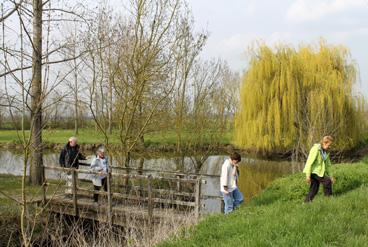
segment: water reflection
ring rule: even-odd
[[[303,164],[295,162],[287,162],[258,160],[254,161],[250,160],[245,160],[240,166],[240,172],[239,187],[241,191],[242,191],[247,201],[253,197],[262,190],[266,188],[271,182],[277,178],[282,176],[299,172],[303,169]]]

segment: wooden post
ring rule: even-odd
[[[110,227],[111,227],[113,222],[112,221],[112,199],[111,182],[111,171],[108,171],[107,178],[108,199],[108,219]]]
[[[195,186],[195,216],[197,220],[198,220],[200,216],[200,212],[201,204],[200,206],[201,188],[201,177],[197,177],[197,180]]]
[[[77,171],[74,167],[72,170],[72,188],[73,198],[74,212],[75,216],[78,216],[78,212],[77,197]]]
[[[45,205],[47,200],[46,196],[46,192],[47,180],[45,179],[42,185],[42,201],[43,205]]]
[[[153,235],[153,206],[152,183],[152,176],[150,175],[148,175],[147,179],[147,183],[148,201],[148,223],[150,237],[148,238],[151,239]]]
[[[179,179],[177,182],[177,191],[180,192],[181,190],[181,184]],[[180,179],[181,178],[180,175],[176,175],[176,178]]]

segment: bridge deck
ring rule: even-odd
[[[109,223],[108,210],[108,205],[106,200],[102,200],[98,203],[93,202],[93,200],[89,198],[79,198],[77,204],[78,208],[77,215],[76,213],[73,199],[65,196],[66,195],[58,195],[51,198],[47,198],[49,211],[66,215],[76,216],[87,219],[95,220],[100,222]],[[133,220],[148,223],[149,214],[146,205],[128,205],[125,203],[114,202],[112,206],[112,224],[116,225],[125,226],[127,225],[127,220]],[[181,211],[171,208],[153,208],[152,223],[157,223],[164,218],[174,218],[179,219],[188,215],[188,211]]]

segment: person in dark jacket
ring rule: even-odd
[[[77,143],[77,138],[75,137],[70,137],[68,142],[62,150],[60,154],[59,161],[59,163],[61,167],[70,168],[74,168],[78,169],[79,167],[79,160],[86,160],[86,158],[80,151],[80,147]],[[71,188],[72,186],[72,175],[68,171],[65,178],[66,180],[66,185],[67,187],[65,191],[66,194],[71,194],[72,192]]]
[[[59,161],[60,166],[68,168],[79,168],[79,160],[86,160],[86,158],[80,151],[80,147],[77,143],[77,138],[75,137],[70,137],[68,142],[63,149],[60,154]]]

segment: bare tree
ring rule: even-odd
[[[174,103],[175,107],[175,127],[177,138],[176,149],[177,153],[182,153],[182,141],[183,143],[182,136],[185,129],[185,123],[187,107],[188,107],[187,103],[188,83],[190,79],[193,66],[198,58],[200,52],[204,46],[207,39],[207,33],[205,32],[195,34],[194,31],[193,19],[191,17],[188,11],[180,24],[180,29],[182,37],[178,45],[179,47],[177,57],[178,55],[177,71],[174,72],[178,74],[177,75]]]
[[[135,0],[130,2],[129,15],[126,21],[119,21],[116,31],[114,26],[103,25],[108,29],[98,28],[92,30],[99,30],[94,39],[84,43],[89,44],[89,56],[87,63],[92,72],[90,88],[90,109],[100,129],[107,138],[111,128],[112,110],[114,106],[114,120],[119,123],[120,152],[124,158],[118,162],[123,165],[128,165],[131,151],[139,143],[143,144],[145,132],[156,113],[174,89],[177,73],[175,72],[178,61],[182,59],[181,45],[184,39],[183,30],[179,30],[184,22],[181,12],[184,8],[182,0],[153,0],[147,1]],[[113,30],[119,34],[112,36],[106,36],[106,30]],[[108,54],[106,62],[100,57],[103,52]],[[98,18],[104,23],[105,17]],[[99,28],[102,24],[96,24]],[[104,37],[108,37],[107,43]],[[108,111],[103,110],[107,106]],[[98,100],[100,104],[97,107]]]
[[[78,58],[78,54],[83,50],[82,39],[79,33],[83,33],[83,25],[80,25],[80,23],[73,23],[73,27],[68,30],[69,31],[68,35],[66,39],[68,43],[65,47],[64,52],[65,56],[74,58],[65,64],[74,71],[70,77],[65,78],[66,85],[70,90],[72,96],[65,99],[69,102],[73,102],[74,135],[78,136],[79,132],[80,110],[82,103],[81,96],[81,92],[84,90],[82,80],[80,80],[79,76],[82,72],[84,68],[82,59]]]
[[[31,93],[30,92],[31,100],[31,119],[33,120],[33,124],[31,130],[32,156],[31,160],[30,177],[31,184],[35,184],[42,185],[44,178],[42,152],[42,97],[43,99],[42,90],[42,13],[43,5],[42,0],[33,0],[33,32],[32,45],[33,49],[32,58],[32,70]]]
[[[59,63],[71,60],[71,58],[59,58],[58,53],[63,45],[62,42],[51,42],[50,37],[52,21],[57,21],[52,13],[61,9],[51,9],[51,1],[34,0],[32,4],[28,1],[22,1],[17,3],[14,11],[18,15],[4,15],[4,11],[2,11],[2,44],[1,50],[4,60],[0,60],[0,63],[3,67],[0,73],[0,79],[4,81],[5,101],[10,116],[13,122],[13,126],[17,131],[18,139],[22,145],[24,161],[23,165],[22,188],[22,197],[21,201],[15,200],[20,205],[21,211],[21,224],[22,244],[25,246],[30,246],[37,218],[44,208],[42,208],[34,213],[34,219],[30,216],[30,212],[28,209],[29,197],[26,192],[27,166],[30,163],[30,172],[29,181],[33,184],[41,185],[44,181],[44,177],[42,161],[42,130],[45,124],[42,114],[44,110],[49,108],[55,103],[59,102],[62,97],[58,97],[53,103],[47,100],[49,95],[55,90],[69,73],[61,74],[56,71],[54,78],[50,79],[50,65]],[[5,22],[11,20],[20,25],[19,32],[13,28],[8,28],[10,35],[6,35],[6,28]],[[20,41],[13,44],[10,42],[5,43],[6,36],[10,39],[14,32]],[[30,115],[30,134],[26,133],[25,121]],[[16,114],[21,114],[21,126],[16,118]],[[43,12],[47,12],[46,19],[43,21]],[[57,59],[51,60],[52,55],[56,55]],[[46,33],[44,36],[44,28],[46,28]],[[31,73],[26,72],[30,69]],[[45,42],[43,47],[43,38]]]

